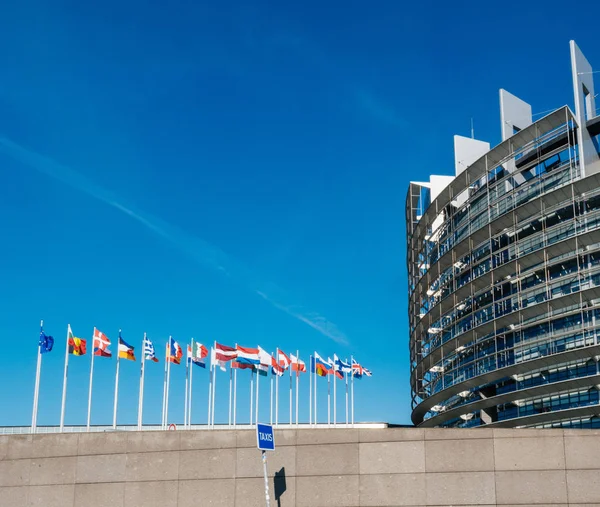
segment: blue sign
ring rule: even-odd
[[[257,424],[257,446],[259,450],[264,450],[275,451],[275,445],[273,428],[271,425],[261,424]]]

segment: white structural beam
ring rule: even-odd
[[[503,89],[500,89],[500,106],[501,128],[502,141],[504,141],[519,131],[527,127],[533,123],[532,109],[531,105],[525,102],[514,95]]]
[[[487,153],[490,149],[490,144],[486,142],[466,137],[455,135],[454,140],[455,174],[457,176],[473,163]],[[454,198],[452,202],[457,207],[462,205],[469,198],[469,190],[467,188]]]
[[[570,43],[570,47],[575,108],[575,114],[578,125],[578,145],[581,171],[583,176],[588,176],[600,171],[600,161],[597,150],[592,141],[592,139],[587,130],[586,125],[587,121],[595,117],[596,113],[593,73],[594,72],[592,67],[579,48],[573,39]]]
[[[455,170],[455,175],[457,176],[467,168],[467,167],[480,158],[490,150],[490,144],[486,142],[467,137],[455,135],[454,140]]]
[[[432,202],[435,198],[441,193],[441,191],[445,188],[451,183],[454,178],[453,176],[430,175],[430,186],[429,184],[430,192],[430,196]]]
[[[533,123],[532,106],[502,88],[499,92],[500,100],[500,107],[501,129],[502,141],[506,140],[514,135],[518,132],[530,126]],[[504,165],[506,169],[510,174],[515,173],[516,166],[514,158],[506,161]],[[524,176],[516,173],[514,177],[519,185],[525,181]],[[513,190],[510,181],[505,181],[506,191]]]

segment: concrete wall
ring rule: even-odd
[[[600,507],[600,431],[580,430],[530,430],[496,429],[455,430],[403,429],[276,430],[277,451],[268,455],[272,506],[445,506],[459,507],[489,505],[515,506]],[[264,486],[260,456],[255,447],[255,433],[251,431],[177,431],[173,432],[135,432],[6,436],[0,437],[0,507],[131,507],[254,506],[264,505]],[[285,474],[285,491],[275,497],[273,474],[277,473],[275,489],[283,487],[282,470]]]

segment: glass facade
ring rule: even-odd
[[[524,128],[489,151],[435,193],[427,183],[411,183],[406,200],[407,245],[411,375],[413,423],[425,426],[466,427],[482,426],[518,426],[585,427],[598,423],[600,378],[600,173],[584,174],[580,164],[575,116],[566,106]]]

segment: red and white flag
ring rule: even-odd
[[[291,363],[291,359],[284,352],[279,349],[277,349],[277,358],[279,365],[284,369],[282,370],[287,370],[289,367]]]
[[[112,357],[112,353],[108,348],[111,343],[107,336],[98,329],[94,329],[93,344],[93,350],[94,355],[104,357]]]
[[[215,342],[215,358],[217,361],[226,362],[231,360],[236,359],[238,354],[236,348],[223,345]]]
[[[272,368],[272,372],[274,375],[281,376],[283,375],[286,368],[279,364],[275,357],[271,357],[272,361],[271,364]]]
[[[217,351],[216,349],[211,347],[211,364],[213,368],[219,367],[222,371],[226,371],[226,362],[218,359],[217,356]],[[233,361],[232,366],[234,363]]]
[[[301,360],[292,354],[290,355],[291,365],[292,371],[296,371],[298,374],[302,372],[306,372],[306,367],[305,362]]]

